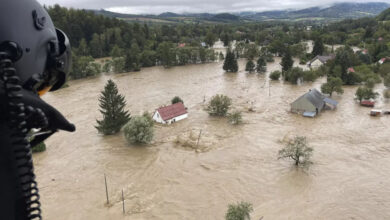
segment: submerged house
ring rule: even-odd
[[[155,111],[154,115],[153,116],[153,120],[159,123],[166,124],[170,124],[184,119],[188,117],[188,113],[187,110],[183,104],[183,103],[180,102],[175,104],[167,106],[161,107]]]
[[[314,117],[319,114],[322,110],[327,109],[335,109],[337,106],[338,102],[329,98],[326,97],[320,92],[316,89],[311,89],[310,91],[300,97],[291,104],[291,112],[301,114],[306,117]]]
[[[323,65],[327,63],[330,60],[334,59],[334,55],[326,56],[321,56],[317,55],[316,57],[311,60],[308,64],[309,67],[312,68],[318,68]]]

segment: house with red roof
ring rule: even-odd
[[[349,67],[351,68],[348,68],[347,72],[350,73],[355,73],[355,71],[353,67]]]
[[[184,119],[188,117],[188,113],[183,103],[180,102],[178,103],[167,106],[161,107],[156,110],[153,116],[153,120],[159,123],[166,124],[170,124]]]

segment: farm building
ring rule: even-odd
[[[311,68],[318,68],[323,65],[327,63],[329,60],[334,59],[334,56],[333,55],[327,56],[320,56],[318,55],[309,62],[308,65]]]
[[[159,123],[166,124],[170,124],[184,119],[188,117],[188,113],[183,103],[180,102],[175,104],[167,106],[162,107],[156,110],[153,116],[153,120]]]
[[[320,92],[316,89],[311,89],[310,91],[300,97],[291,104],[291,112],[301,114],[305,116],[306,117],[314,117],[320,113],[323,109],[335,109],[337,106],[338,102],[329,98],[326,97]]]

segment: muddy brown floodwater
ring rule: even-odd
[[[77,133],[60,132],[47,141],[48,148],[46,152],[33,156],[40,188],[43,213],[46,219],[105,219],[223,220],[228,204],[240,201],[251,202],[255,208],[251,218],[256,220],[263,216],[263,220],[289,219],[390,219],[390,154],[389,137],[390,117],[371,118],[368,114],[370,109],[358,106],[353,98],[356,87],[344,87],[345,94],[333,97],[340,102],[337,110],[323,112],[319,117],[312,119],[289,113],[289,104],[311,88],[319,88],[324,79],[298,86],[280,82],[270,82],[266,74],[248,74],[243,70],[245,62],[241,59],[239,73],[223,73],[221,63],[175,67],[168,69],[160,67],[147,68],[139,72],[105,76],[99,78],[71,81],[69,87],[45,96],[46,101],[55,106],[77,125]],[[122,134],[106,137],[97,134],[94,121],[101,117],[98,108],[98,97],[106,82],[110,78],[116,82],[121,93],[125,95],[131,114],[136,115],[146,111],[152,112],[161,105],[168,104],[172,97],[178,95],[184,100],[189,112],[189,118],[169,126],[155,125],[155,141],[148,147],[132,146],[126,143]],[[277,154],[285,139],[295,135],[305,135],[314,149],[313,164],[308,170],[295,169],[291,161],[277,160]],[[203,98],[207,99],[218,93],[232,97],[236,108],[243,111],[244,124],[236,127],[229,125],[225,119],[209,117],[203,110]],[[201,129],[204,135],[199,144],[199,149],[192,149],[176,143],[177,136],[185,139],[198,134]],[[104,174],[107,175],[110,205],[106,205]],[[390,104],[380,98],[377,108],[390,109]],[[124,189],[126,215],[122,214],[121,193]],[[276,63],[268,65],[268,71],[280,69],[277,58]],[[376,90],[381,93],[384,86],[377,85]],[[255,108],[255,112],[246,111],[251,106]]]

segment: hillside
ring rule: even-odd
[[[313,7],[300,10],[280,10],[260,12],[241,12],[232,14],[228,13],[215,14],[205,13],[191,13],[179,14],[171,12],[165,12],[158,15],[141,15],[123,14],[102,10],[93,11],[97,14],[100,14],[109,17],[115,17],[129,21],[171,23],[210,23],[208,22],[220,23],[246,21],[286,20],[340,20],[348,18],[375,17],[383,11],[390,7],[390,4],[377,2],[378,3],[339,3],[325,8]],[[385,15],[381,16],[385,19]]]
[[[245,16],[245,18],[253,20],[269,20],[292,19],[334,19],[357,18],[365,17],[369,16],[372,17],[377,15],[388,8],[390,5],[386,3],[339,3],[327,8],[314,7],[301,10],[297,10],[293,11],[289,10],[279,11],[272,11],[262,12],[250,15]]]

